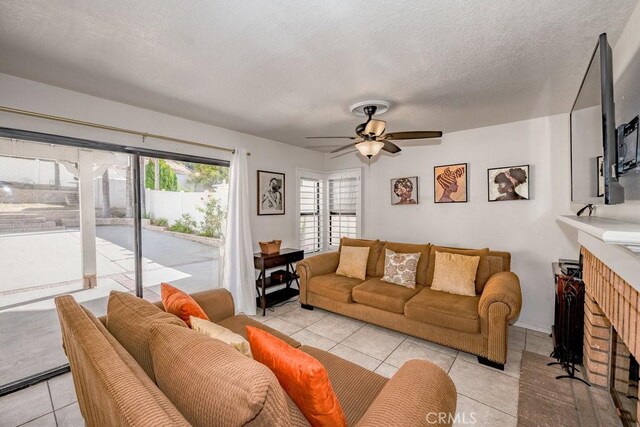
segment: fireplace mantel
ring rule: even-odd
[[[559,220],[571,226],[587,233],[609,244],[614,244],[623,246],[635,253],[640,253],[640,224],[625,222],[612,219],[596,217],[591,217],[559,216]]]
[[[578,230],[578,243],[586,248],[634,288],[640,292],[640,224],[626,222],[605,218],[593,217],[558,216],[558,220]]]

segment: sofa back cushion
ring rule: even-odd
[[[153,304],[143,299],[128,293],[111,291],[108,302],[106,325],[107,329],[134,358],[152,380],[155,379],[149,347],[149,342],[152,326],[157,323],[164,323],[186,328],[185,323],[177,317],[162,310]]]
[[[427,274],[430,261],[429,257],[430,253],[431,244],[416,244],[392,242],[385,242],[382,252],[382,256],[378,259],[375,277],[382,277],[384,274],[384,268],[385,262],[384,249],[388,249],[397,253],[420,253],[420,256],[416,272],[416,283],[420,285],[425,285],[427,282]]]
[[[291,419],[285,393],[275,376],[266,366],[241,354],[236,350],[226,344],[189,329],[167,324],[157,324],[152,327],[149,345],[158,386],[190,423],[196,426],[230,426],[255,425],[266,426],[271,425],[283,426],[290,425]]]
[[[433,281],[435,265],[435,260],[436,252],[443,252],[471,256],[479,256],[480,258],[476,274],[475,282],[477,294],[481,294],[485,284],[491,275],[490,266],[488,256],[489,252],[489,248],[477,249],[462,249],[438,246],[432,246],[431,249],[427,280],[428,285],[431,286]]]
[[[384,243],[379,240],[354,239],[345,237],[341,238],[339,250],[341,250],[343,246],[360,247],[370,247],[369,256],[368,254],[366,276],[376,276],[377,265]]]
[[[488,255],[489,267],[491,275],[504,271],[511,271],[510,268],[511,255],[509,252],[499,251],[490,251]]]
[[[55,298],[56,305],[61,327],[63,345],[70,364],[75,390],[80,408],[87,425],[159,425],[188,426],[189,424],[170,401],[164,396],[132,358],[104,328],[101,322],[76,302],[72,296],[67,295]]]

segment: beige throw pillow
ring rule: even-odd
[[[381,280],[387,282],[403,286],[409,288],[414,289],[416,285],[416,272],[421,253],[397,253],[389,249],[385,249],[385,261],[384,274]]]
[[[435,262],[434,275],[431,289],[459,295],[472,296],[476,296],[475,287],[475,279],[478,266],[480,260],[480,256],[469,256],[444,252],[435,252]]]
[[[359,247],[343,246],[340,253],[339,265],[335,274],[347,277],[365,280],[366,274],[367,264],[370,247]]]
[[[235,333],[230,330],[210,321],[191,316],[190,318],[191,324],[191,328],[196,331],[204,334],[210,337],[221,341],[228,344],[236,349],[245,356],[252,358],[251,348],[249,343],[245,338],[240,335]]]

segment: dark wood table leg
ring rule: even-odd
[[[261,272],[262,276],[262,293],[261,304],[263,312],[263,317],[266,316],[266,308],[267,304],[266,297],[266,292],[265,288],[266,284],[266,274],[265,269],[263,264]]]

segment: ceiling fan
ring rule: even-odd
[[[372,119],[378,109],[378,105],[366,105],[362,106],[363,102],[352,107],[352,111],[357,115],[355,106],[361,107],[362,114],[368,117],[367,121],[358,125],[355,130],[357,136],[331,136],[307,137],[307,139],[350,139],[354,142],[331,151],[331,153],[336,153],[354,147],[363,155],[369,158],[376,155],[382,150],[386,151],[393,154],[401,151],[400,147],[390,141],[397,140],[411,140],[416,139],[439,138],[443,135],[441,131],[409,131],[403,132],[385,133],[386,126],[386,122],[382,120]],[[385,103],[386,109],[388,111],[388,103]]]

